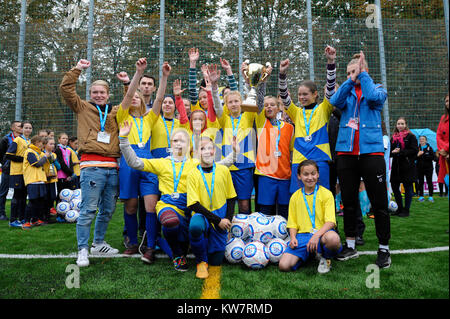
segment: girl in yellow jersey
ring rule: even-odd
[[[29,229],[33,226],[38,226],[44,224],[42,219],[45,209],[46,184],[47,178],[44,168],[44,165],[48,160],[52,153],[42,153],[43,143],[43,137],[36,135],[31,138],[30,144],[24,154],[23,167],[23,172],[24,182],[27,188],[27,192],[29,200],[25,216],[25,223],[22,225],[22,229]]]
[[[173,254],[173,261],[175,269],[179,271],[186,271],[187,267],[186,254],[188,246],[188,229],[190,214],[191,213],[187,206],[187,193],[186,181],[188,174],[200,163],[195,159],[189,158],[189,135],[186,130],[181,128],[174,130],[171,136],[172,154],[165,158],[154,158],[150,159],[138,158],[129,144],[128,136],[131,130],[133,123],[125,121],[120,130],[120,147],[123,155],[129,166],[135,169],[153,173],[157,175],[159,180],[159,189],[161,193],[161,197],[156,206],[156,210],[158,219],[162,226],[162,231],[166,240],[169,244]],[[226,160],[229,166],[232,163],[236,153],[235,150]]]
[[[256,112],[245,112],[241,113],[242,97],[238,91],[232,91],[225,96],[225,103],[228,107],[229,113],[225,112],[220,101],[218,90],[218,81],[220,77],[220,71],[217,70],[217,65],[209,65],[209,76],[212,87],[214,106],[218,120],[223,130],[222,147],[222,156],[227,156],[231,151],[231,145],[228,143],[235,137],[240,148],[240,153],[237,157],[237,159],[230,168],[234,186],[237,194],[239,210],[240,213],[249,214],[251,209],[250,204],[250,200],[253,188],[253,174],[255,166],[256,140],[256,135],[252,125],[256,116]]]
[[[55,140],[49,137],[45,137],[43,141],[43,149],[44,154],[51,153],[47,161],[44,165],[44,169],[47,178],[46,183],[46,191],[45,202],[46,208],[45,210],[44,221],[49,221],[49,213],[56,216],[56,211],[53,207],[57,196],[56,187],[58,179],[57,172],[59,165],[56,154],[54,153],[55,147]]]
[[[342,249],[339,236],[334,230],[336,226],[334,200],[332,193],[328,189],[318,185],[319,171],[318,165],[314,161],[306,160],[298,165],[297,176],[302,182],[304,186],[295,192],[292,196],[289,203],[289,214],[286,226],[289,232],[290,240],[288,246],[279,263],[279,269],[282,271],[288,271],[295,270],[311,256],[316,256],[319,260],[318,273],[325,273],[329,271],[331,267],[331,259],[339,253]]]
[[[137,217],[138,203],[138,197],[143,197],[146,214],[145,222],[147,235],[147,248],[141,259],[146,263],[153,264],[158,231],[157,217],[155,213],[155,207],[159,196],[158,181],[157,177],[154,173],[140,171],[133,168],[128,165],[123,155],[121,158],[119,174],[120,188],[119,196],[124,202],[124,221],[125,227],[129,240],[129,244],[127,248],[124,252],[124,256],[130,256],[139,252],[138,245],[138,221]],[[158,119],[167,84],[167,80],[171,69],[170,65],[166,62],[163,66],[163,74],[159,86],[156,98],[152,105],[152,108],[147,112],[144,98],[140,92],[136,92],[138,85],[147,65],[146,58],[141,58],[136,63],[136,72],[133,78],[116,115],[118,125],[122,125],[125,121],[135,123],[129,135],[129,140],[132,148],[138,157],[148,159],[153,158],[150,148],[153,128]],[[168,251],[169,256],[172,254]]]
[[[14,194],[11,203],[11,213],[9,226],[14,227],[21,228],[24,221],[26,205],[27,192],[23,177],[23,163],[24,155],[30,143],[30,138],[32,131],[32,125],[29,121],[24,121],[21,126],[22,128],[22,135],[14,139],[8,148],[5,157],[11,161],[10,168],[10,188],[14,188]]]

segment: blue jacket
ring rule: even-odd
[[[336,145],[336,152],[352,152],[355,130],[347,125],[350,119],[354,117],[359,118],[359,140],[360,154],[364,154],[378,152],[384,153],[383,137],[381,124],[382,122],[382,111],[387,95],[386,90],[379,84],[375,84],[367,72],[363,72],[358,75],[361,85],[362,95],[360,101],[359,112],[357,108],[357,96],[355,90],[355,83],[350,78],[341,85],[335,94],[331,97],[330,102],[334,106],[341,109],[342,113]]]

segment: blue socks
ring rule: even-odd
[[[146,215],[146,221],[147,241],[147,247],[152,248],[154,249],[156,245],[157,231],[157,227],[158,225],[156,213],[152,212],[147,212]]]
[[[138,227],[137,214],[133,214],[131,215],[125,212],[125,209],[124,211],[124,215],[125,227],[127,232],[127,236],[128,236],[130,241],[128,242],[132,245],[137,245],[138,241],[137,237]]]

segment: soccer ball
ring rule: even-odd
[[[70,203],[62,201],[56,205],[56,210],[60,215],[64,215],[71,209],[70,204]]]
[[[245,243],[244,242],[241,238],[233,237],[227,242],[225,250],[225,257],[228,262],[233,263],[238,263],[242,260],[244,247],[245,247]]]
[[[233,217],[232,221],[231,230],[232,235],[235,237],[243,239],[247,238],[249,235],[249,215],[243,214],[238,214]]]
[[[77,189],[73,190],[73,191],[71,199],[74,200],[72,199],[77,199],[81,200],[81,189]]]
[[[70,223],[71,223],[75,222],[78,218],[79,216],[79,212],[75,210],[69,210],[65,215],[65,220]]]
[[[388,210],[392,212],[396,212],[398,208],[398,206],[396,202],[394,201],[390,201],[388,206]]]
[[[59,195],[60,199],[66,202],[70,202],[70,201],[72,197],[73,191],[69,189],[63,189],[60,193]]]
[[[76,198],[71,200],[70,205],[71,209],[75,210],[80,211],[81,200]]]
[[[253,228],[253,240],[259,241],[265,244],[270,241],[273,237],[273,226],[269,219],[265,217],[258,217],[251,221],[251,225]]]
[[[272,220],[273,230],[274,236],[277,238],[285,239],[288,235],[287,229],[286,227],[287,223],[286,219],[283,216],[279,215],[275,215]]]
[[[267,247],[263,243],[256,241],[247,244],[244,249],[243,261],[245,265],[252,269],[261,269],[265,267],[269,262],[269,256]]]
[[[282,254],[286,251],[287,245],[283,239],[277,238],[273,238],[273,239],[269,241],[266,245],[266,246],[268,250],[269,258],[272,263],[278,263],[281,258]]]

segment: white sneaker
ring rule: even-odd
[[[317,254],[317,258],[319,259],[319,264],[317,270],[320,274],[324,274],[329,272],[331,268],[331,261],[332,260],[323,258],[320,254]]]
[[[88,249],[86,248],[82,248],[78,253],[78,257],[76,262],[79,267],[84,267],[89,266],[88,251]]]
[[[93,255],[114,255],[119,253],[119,250],[111,247],[110,245],[105,242],[104,242],[100,244],[92,244],[90,252]]]

